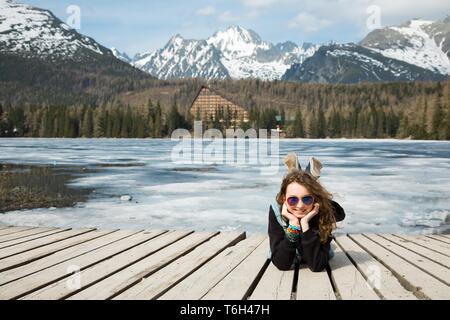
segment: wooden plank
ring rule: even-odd
[[[146,276],[164,268],[164,267],[211,238],[218,233],[206,232],[199,232],[188,235],[180,241],[172,244],[150,256],[120,271],[84,290],[68,298],[70,300],[82,300],[93,299],[97,300],[104,299],[109,299],[133,285],[140,282]]]
[[[71,229],[65,229],[49,228],[49,230],[48,231],[30,235],[7,241],[0,243],[0,249],[13,246],[19,244],[33,240],[45,237],[49,235],[50,235],[70,230]]]
[[[369,283],[364,278],[360,272],[352,263],[341,248],[333,243],[333,246],[335,250],[335,257],[329,261],[329,263],[331,270],[331,276],[340,298],[343,300],[376,300],[380,299]]]
[[[205,243],[199,246],[184,256],[176,260],[162,269],[147,276],[139,283],[126,290],[113,298],[117,300],[126,300],[133,299],[146,300],[155,299],[177,284],[214,257],[228,247],[233,245],[242,240],[243,233],[229,232],[221,233]]]
[[[396,244],[401,246],[406,249],[410,250],[420,255],[425,258],[429,259],[443,266],[443,267],[450,268],[450,257],[445,255],[421,246],[410,241],[391,235],[383,234],[382,237]]]
[[[195,271],[157,299],[163,300],[177,300],[182,299],[195,300],[199,300],[205,295],[219,282],[250,254],[256,246],[254,242],[254,238],[250,238],[249,242],[242,241],[231,247],[227,248],[205,264],[200,268]],[[245,233],[241,233],[241,237],[237,234],[238,239],[245,239]]]
[[[410,263],[414,265],[425,272],[426,272],[448,285],[450,285],[450,273],[448,268],[444,267],[413,252],[400,246],[385,239],[379,235],[371,234],[366,234],[366,236],[380,245],[389,250]]]
[[[35,227],[11,227],[4,229],[0,230],[0,236],[11,234],[24,231],[27,230],[37,228]]]
[[[18,239],[32,235],[33,235],[45,232],[52,230],[54,230],[57,228],[33,228],[31,229],[30,229],[15,233],[6,235],[0,236],[0,245],[1,245],[5,242]]]
[[[33,240],[31,241],[16,245],[16,246],[0,249],[0,260],[21,253],[37,248],[49,245],[84,233],[91,232],[95,229],[87,228],[86,229],[74,230],[70,230],[62,232],[42,238]]]
[[[328,274],[326,270],[321,272],[312,272],[306,265],[301,265],[299,270],[299,274],[297,283],[296,298],[298,300],[337,300],[330,280]]]
[[[345,235],[335,237],[337,243],[346,254],[350,256],[352,260],[356,263],[358,270],[362,273],[365,278],[378,293],[382,295],[384,299],[391,300],[413,300],[417,299],[412,292],[403,287],[402,285],[392,272],[358,245],[351,239]]]
[[[292,290],[294,278],[294,270],[284,271],[279,270],[275,265],[271,262],[268,266],[263,275],[252,294],[249,298],[249,300],[291,300],[292,294]]]
[[[24,253],[25,259],[40,257],[45,257],[45,259],[41,258],[9,270],[4,271],[0,273],[0,285],[10,282],[42,270],[57,264],[101,247],[129,236],[137,232],[128,231],[106,230],[90,232],[77,237],[78,243],[72,246],[56,252],[49,251],[47,247],[40,248]],[[19,255],[12,257],[16,259]]]
[[[83,270],[77,275],[82,281],[79,287],[67,286],[67,278],[45,287],[21,298],[29,300],[50,300],[63,299],[91,285],[108,277],[121,270],[126,268],[171,244],[187,236],[191,231],[172,231],[162,235],[157,238],[134,247],[120,254],[116,255],[109,259],[99,263],[89,268]],[[79,294],[80,299],[85,299],[89,297],[89,293],[82,293]],[[99,288],[94,288],[94,294]]]
[[[81,271],[94,265],[132,248],[140,244],[148,241],[161,233],[161,231],[156,231],[152,232],[140,232],[131,236],[118,241],[78,257],[69,260],[41,271],[1,286],[0,295],[0,299],[16,299],[39,289],[43,287],[73,275],[75,268]],[[72,282],[69,278],[68,285]]]
[[[245,300],[253,285],[258,278],[259,272],[264,270],[265,266],[269,261],[267,256],[269,245],[269,241],[266,235],[255,235],[254,237],[261,237],[256,242],[256,244],[261,241],[259,245],[250,254],[247,258],[246,258],[233,270],[204,296],[203,295],[202,300]]]
[[[41,247],[12,256],[4,259],[0,261],[0,270],[1,272],[27,264],[36,260],[44,258],[59,251],[64,250],[71,247],[87,241],[96,237],[95,233],[91,235],[89,231],[88,233],[81,233],[75,237],[71,237],[67,239],[45,246]]]
[[[348,236],[389,269],[403,284],[407,288],[417,296],[430,299],[450,299],[450,288],[440,281],[411,264],[385,248],[381,246],[372,240],[362,235],[352,234]]]
[[[395,236],[397,237],[417,244],[428,249],[439,253],[450,257],[450,246],[442,242],[427,237],[421,236],[396,235]]]
[[[440,241],[446,243],[448,245],[450,245],[450,239],[448,239],[448,238],[437,235],[426,235],[426,237]]]

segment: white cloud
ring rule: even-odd
[[[447,0],[428,0],[426,1],[418,0],[337,0],[333,1],[327,0],[304,0],[292,3],[292,11],[301,13],[289,21],[287,25],[292,29],[301,30],[306,33],[318,33],[324,29],[332,25],[338,29],[342,27],[351,28],[362,37],[372,30],[368,28],[368,23],[372,21],[373,15],[366,10],[371,6],[377,6],[379,9],[379,22],[381,28],[393,25],[398,25],[413,18],[422,18],[428,20],[436,20],[443,19],[450,11],[450,2]],[[334,32],[328,28],[326,32]]]
[[[211,6],[207,6],[203,8],[202,8],[196,11],[197,15],[204,16],[208,16],[213,15],[217,12],[216,11],[215,7]]]
[[[298,28],[306,32],[316,32],[332,24],[332,21],[331,21],[327,19],[319,18],[313,15],[306,13],[299,13],[296,17],[289,22],[288,26],[291,28]]]
[[[241,0],[241,1],[244,5],[250,7],[257,8],[268,7],[280,1],[274,0]]]
[[[303,0],[290,3],[294,11],[305,12],[319,20],[331,21],[335,24],[340,24],[342,23],[366,26],[366,22],[369,17],[366,9],[371,6],[378,6],[380,10],[382,25],[385,26],[394,24],[398,24],[413,18],[421,18],[435,20],[445,18],[446,14],[450,13],[450,2],[447,0],[394,0],[337,0],[333,1],[327,0]],[[289,24],[291,25],[295,24],[295,19]],[[307,20],[307,17],[302,18]]]
[[[219,15],[219,20],[223,22],[231,22],[239,20],[239,17],[234,15],[234,14],[229,11],[226,11]]]
[[[376,0],[371,3],[367,3],[365,7],[367,7],[370,5],[375,5],[379,6],[382,12],[389,16],[402,16],[406,14],[409,15],[419,15],[437,14],[435,13],[441,14],[445,17],[446,14],[450,12],[450,2],[447,0],[430,0],[426,1],[414,0],[398,0],[394,1],[390,0]]]

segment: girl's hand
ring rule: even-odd
[[[309,221],[318,214],[320,209],[320,205],[317,203],[315,203],[314,206],[313,210],[307,214],[304,218],[301,219],[301,225],[303,232],[305,232],[309,230]]]
[[[303,218],[301,219],[302,223],[303,221],[309,223],[310,220],[318,214],[320,209],[320,204],[315,202],[314,207],[311,212],[310,212]]]
[[[283,203],[282,210],[282,216],[288,219],[288,220],[290,224],[295,226],[300,227],[300,222],[298,218],[293,215],[293,214],[289,212],[287,208],[287,204],[285,203]]]

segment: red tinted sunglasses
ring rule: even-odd
[[[291,206],[296,206],[299,202],[301,200],[303,204],[308,205],[310,205],[314,203],[314,197],[309,195],[300,198],[295,196],[290,197],[287,199],[287,203]]]

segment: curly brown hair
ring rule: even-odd
[[[336,226],[336,221],[333,207],[331,202],[332,196],[318,181],[307,173],[299,170],[296,170],[287,174],[282,182],[280,191],[277,195],[276,200],[280,207],[280,211],[285,200],[287,187],[292,183],[296,182],[306,188],[314,196],[315,202],[319,203],[320,209],[318,214],[319,218],[319,230],[321,242],[326,243],[331,236],[333,230]]]

